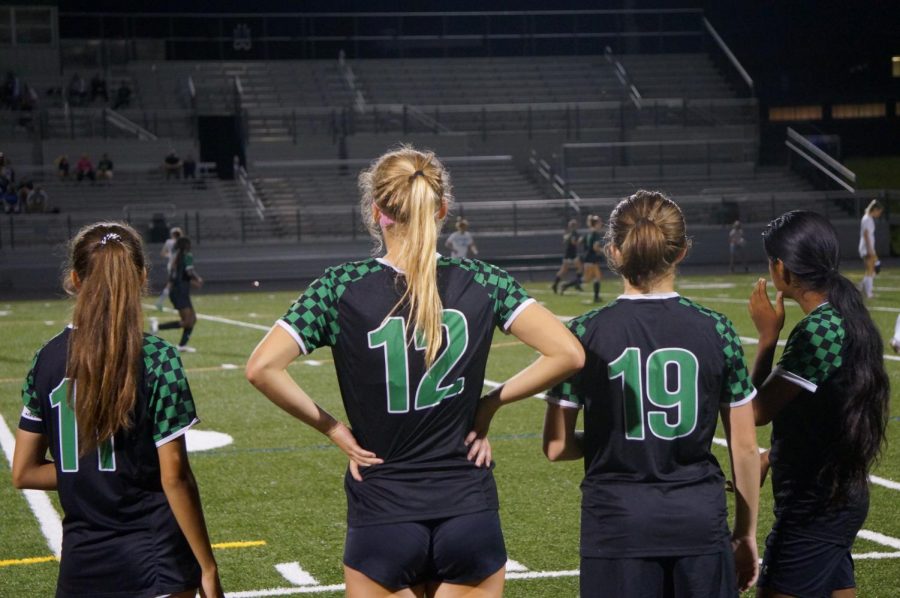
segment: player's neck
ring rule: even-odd
[[[655,280],[647,287],[641,288],[632,285],[627,279],[623,278],[624,292],[625,295],[645,295],[671,293],[675,291],[675,276],[674,271]]]
[[[794,299],[801,308],[804,314],[808,314],[824,303],[828,302],[828,294],[826,293],[815,291],[801,291],[797,293],[786,293],[787,297]]]

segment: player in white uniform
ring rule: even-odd
[[[883,207],[878,200],[873,199],[867,207],[861,220],[860,229],[859,254],[864,263],[865,271],[860,287],[861,292],[868,298],[874,297],[873,289],[876,272],[876,263],[878,259],[875,247],[875,220],[883,214]]]

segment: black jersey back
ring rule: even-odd
[[[728,536],[723,474],[710,449],[721,405],[740,405],[756,395],[744,363],[739,337],[725,317],[674,294],[650,296],[623,296],[607,306],[570,321],[569,327],[583,343],[587,361],[582,371],[550,391],[548,400],[570,408],[584,407],[584,440],[585,478],[583,482],[581,553],[583,557],[651,557],[717,553]]]
[[[155,596],[181,591],[199,585],[200,569],[171,511],[161,485],[157,447],[181,435],[197,421],[193,400],[177,351],[164,340],[148,335],[144,337],[142,374],[130,429],[118,432],[113,439],[89,454],[78,457],[77,426],[74,411],[67,399],[69,380],[65,377],[69,331],[68,327],[38,351],[23,387],[23,410],[19,425],[20,429],[46,435],[57,472],[58,495],[65,514],[63,522],[63,544],[57,595],[70,597]]]
[[[438,258],[437,283],[443,307],[443,343],[434,364],[425,372],[423,345],[411,336],[407,310],[391,313],[405,286],[404,277],[383,260],[371,259],[331,268],[308,288],[278,323],[293,336],[305,354],[324,345],[331,346],[344,406],[357,441],[386,462],[363,470],[364,482],[345,476],[349,523],[354,526],[439,518],[497,508],[496,490],[491,471],[477,468],[466,459],[465,437],[471,427],[482,390],[485,368],[495,325],[507,329],[531,300],[511,276],[495,267],[477,260]]]
[[[591,229],[584,237],[583,242],[584,247],[583,256],[582,255],[584,261],[590,263],[596,263],[600,262],[603,254],[602,247],[604,237],[603,232]],[[600,246],[598,251],[598,245]]]

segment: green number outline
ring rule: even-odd
[[[644,427],[641,368],[641,353],[639,348],[633,347],[627,347],[619,357],[608,365],[608,378],[612,380],[621,377],[623,393],[623,410],[626,440],[645,440]]]
[[[67,398],[67,390],[69,378],[63,378],[59,384],[50,392],[49,397],[51,408],[57,409],[57,431],[58,435],[61,471],[65,473],[75,473],[79,471],[78,431],[75,411],[69,404]],[[114,472],[116,468],[116,463],[113,437],[98,446],[98,471]],[[73,390],[73,403],[76,399],[77,388],[77,383]]]

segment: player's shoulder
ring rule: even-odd
[[[158,373],[167,371],[175,368],[180,367],[180,355],[177,349],[169,342],[159,337],[152,334],[145,333],[143,337],[142,353],[144,361],[145,370],[151,373]]]
[[[48,340],[35,351],[31,364],[32,369],[36,367],[39,362],[44,363],[50,361],[64,364],[66,360],[68,347],[68,337],[72,327],[68,326]]]
[[[694,317],[701,322],[705,322],[714,327],[717,333],[722,336],[735,336],[734,326],[731,320],[723,314],[688,298],[680,296],[677,304],[688,314]]]
[[[476,281],[482,284],[488,284],[495,283],[502,278],[509,278],[510,276],[506,271],[497,266],[481,260],[475,259],[456,257],[449,257],[441,255],[438,258],[438,268],[443,269],[458,270],[474,277]]]
[[[604,305],[597,307],[583,314],[571,318],[566,322],[566,326],[577,336],[580,338],[584,336],[590,328],[596,325],[604,326],[604,322],[607,322],[609,318],[617,318],[616,313],[621,307],[622,303],[619,299],[615,299]]]
[[[825,303],[816,308],[808,314],[796,325],[795,330],[799,330],[807,334],[813,334],[817,335],[831,333],[835,334],[842,338],[845,334],[843,316],[829,303]]]
[[[327,268],[321,279],[328,279],[331,283],[345,284],[355,282],[371,274],[384,270],[386,266],[375,258],[367,258],[362,260],[350,261]]]

